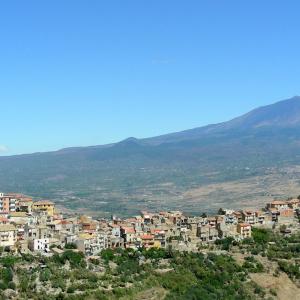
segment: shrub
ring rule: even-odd
[[[65,245],[65,249],[77,249],[77,245],[74,243],[68,243]]]
[[[16,289],[16,286],[14,282],[12,281],[8,283],[8,288],[14,290]]]
[[[111,249],[105,249],[101,251],[100,255],[102,259],[106,261],[110,261],[113,260],[114,256],[114,251]]]
[[[1,268],[0,271],[0,279],[4,281],[3,282],[7,284],[8,282],[12,281],[13,277],[13,274],[11,268],[7,267],[8,268]]]
[[[67,292],[68,293],[70,294],[75,292],[75,288],[73,286],[69,286],[71,287],[68,287]]]
[[[47,269],[49,268],[45,269],[40,272],[40,277],[39,275],[40,281],[45,282],[49,280],[51,276],[51,273],[49,269]]]
[[[0,281],[0,290],[3,290],[7,289],[7,284],[5,284],[5,283]]]
[[[64,261],[68,260],[70,263],[71,267],[79,267],[77,266],[86,267],[84,259],[84,254],[81,252],[76,252],[69,250],[68,250],[64,252],[62,256],[62,260]]]
[[[145,248],[142,252],[142,254],[145,258],[150,259],[161,259],[168,258],[169,256],[166,250],[161,248],[151,248],[147,250]]]
[[[277,293],[275,289],[271,288],[270,290],[270,294],[274,296],[277,296]]]
[[[216,240],[215,244],[220,245],[221,245],[221,249],[224,250],[228,250],[226,251],[230,250],[231,247],[234,241],[234,238],[232,237],[226,237],[226,238],[218,240]]]

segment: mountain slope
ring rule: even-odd
[[[17,191],[51,198],[67,208],[76,209],[89,209],[100,214],[113,213],[130,214],[145,208],[161,209],[176,208],[194,212],[209,208],[217,204],[232,206],[238,200],[231,196],[220,193],[215,196],[201,194],[201,198],[193,198],[189,192],[199,188],[231,182],[250,181],[256,178],[263,181],[268,176],[268,184],[272,186],[272,174],[277,174],[282,170],[300,165],[300,97],[296,97],[256,109],[242,116],[227,122],[147,139],[138,139],[132,138],[110,145],[63,149],[59,151],[7,157],[0,157],[0,188],[4,191]],[[245,195],[249,203],[257,201],[258,195],[254,197]],[[284,176],[284,184],[288,183]],[[186,197],[192,200],[188,203]]]
[[[255,129],[258,128],[262,129],[291,128],[300,126],[300,96],[296,96],[290,99],[281,101],[271,105],[261,107],[253,110],[246,114],[229,121],[218,124],[210,125],[203,127],[187,130],[181,132],[164,135],[144,140],[145,142],[156,144],[168,142],[175,142],[180,140],[195,139],[200,138],[206,135],[221,134],[228,134],[229,131],[236,131],[236,132]]]

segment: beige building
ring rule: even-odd
[[[54,210],[55,206],[53,202],[46,200],[42,200],[40,201],[34,202],[32,206],[32,210],[35,211],[46,211],[49,216],[53,216],[54,214]]]
[[[295,210],[299,208],[300,208],[300,200],[298,199],[292,199],[287,201],[289,207],[293,209],[294,210]]]
[[[14,247],[17,239],[16,229],[15,226],[14,226],[10,224],[5,224],[7,225],[0,225],[0,247]]]
[[[26,212],[31,213],[32,209],[33,201],[31,198],[27,198],[23,197],[24,198],[19,199],[17,206],[17,210],[22,212]]]
[[[246,223],[241,223],[237,224],[237,231],[240,235],[242,239],[246,238],[250,238],[251,236],[251,225]]]
[[[288,209],[288,202],[286,201],[279,200],[276,200],[272,201],[273,202],[267,204],[267,208],[269,209],[272,208],[270,209],[275,209],[279,210]]]

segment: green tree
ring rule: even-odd
[[[39,276],[40,280],[40,281],[45,282],[49,280],[51,276],[51,273],[49,269],[47,268],[41,271]]]

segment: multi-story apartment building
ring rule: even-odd
[[[211,227],[210,225],[206,225],[198,227],[198,230],[197,235],[202,242],[212,242],[218,239],[219,236],[218,231],[215,227]]]
[[[80,234],[78,239],[74,242],[77,246],[78,250],[86,254],[87,255],[96,255],[104,249],[108,248],[108,239],[106,234],[100,233],[95,233],[91,234],[85,233],[81,233],[83,234]]]
[[[25,197],[23,197],[19,199],[17,204],[16,209],[18,211],[24,212],[31,213],[32,209],[33,201],[31,198]]]
[[[9,195],[6,195],[2,193],[0,193],[0,212],[12,212],[16,211],[16,209],[17,199],[14,198]]]
[[[32,206],[32,210],[35,211],[45,211],[49,216],[53,216],[54,214],[54,212],[55,206],[53,202],[46,200],[42,200],[40,201],[34,202]]]
[[[280,210],[287,209],[289,206],[287,201],[277,200],[276,200],[272,201],[273,202],[267,204],[267,209],[275,209]]]
[[[252,237],[251,236],[251,225],[246,223],[241,223],[237,224],[237,232],[241,235],[239,236],[243,239]]]
[[[28,246],[31,251],[45,252],[49,252],[50,250],[50,245],[49,238],[45,238],[47,239],[34,239],[29,242]]]
[[[14,247],[17,240],[16,230],[15,226],[14,226],[10,224],[5,224],[7,225],[0,225],[0,247]]]
[[[257,222],[257,216],[255,211],[249,210],[244,210],[240,213],[242,213],[242,218],[243,222],[248,223],[252,225],[256,224]]]

